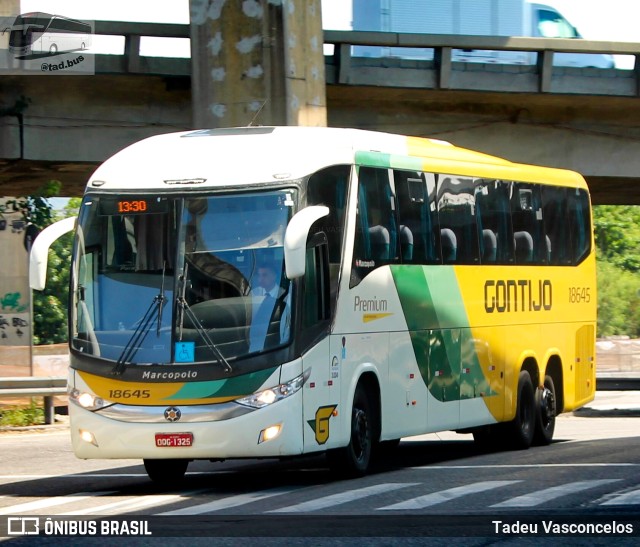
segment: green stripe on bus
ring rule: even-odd
[[[360,151],[355,153],[355,163],[358,165],[364,165],[374,167],[391,168],[391,155],[385,153],[365,151]]]
[[[409,331],[431,329],[462,328],[470,326],[453,266],[430,266],[400,265],[390,267],[401,303]]]
[[[219,397],[240,397],[248,395],[258,390],[275,370],[278,367],[273,367],[265,370],[226,379],[211,381],[186,383],[175,394],[165,399],[203,399]]]
[[[409,332],[416,361],[424,382],[433,396],[442,402],[492,395],[480,363],[455,273],[453,266],[425,267],[405,265],[390,267],[398,293]]]
[[[390,159],[390,167],[397,169],[401,169],[415,171],[423,171],[424,167],[424,158],[415,157],[411,156],[406,156],[392,155]]]
[[[438,328],[438,320],[423,268],[411,265],[391,266],[391,271],[398,293],[409,332],[431,328]]]
[[[385,153],[369,151],[360,151],[355,153],[355,163],[358,165],[363,165],[372,167],[404,169],[418,172],[423,170],[424,164],[423,158],[409,156],[393,155]]]

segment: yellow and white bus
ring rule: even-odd
[[[254,127],[195,131],[151,137],[122,150],[100,166],[88,182],[76,226],[70,305],[70,419],[73,448],[78,458],[142,458],[151,479],[162,481],[181,479],[190,460],[283,457],[326,451],[332,467],[354,475],[366,473],[377,450],[395,444],[402,437],[446,430],[471,433],[479,443],[520,448],[552,441],[556,415],[580,407],[594,397],[596,305],[595,260],[588,189],[581,175],[569,171],[518,164],[435,140],[348,129],[285,127]],[[42,287],[48,241],[73,226],[69,220],[37,237],[32,254],[32,287]]]

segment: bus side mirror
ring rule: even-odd
[[[319,219],[329,215],[329,208],[325,206],[311,206],[301,210],[293,216],[287,227],[284,240],[284,254],[286,275],[288,279],[293,279],[301,277],[305,274],[306,266],[306,243],[311,226]]]
[[[74,229],[75,223],[77,217],[70,217],[50,225],[41,232],[38,235],[33,242],[30,253],[29,272],[29,283],[31,288],[37,290],[44,290],[46,283],[46,277],[48,257],[48,251],[50,247],[58,238]]]

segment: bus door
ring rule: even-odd
[[[342,375],[343,345],[341,337],[330,337],[330,328],[336,317],[343,249],[343,240],[351,165],[335,165],[321,170],[311,175],[307,183],[307,205],[318,205],[328,207],[330,214],[319,219],[313,226],[307,241],[307,255],[305,276],[302,282],[301,346],[309,350],[303,353],[303,366],[312,372],[305,386],[304,397],[304,446],[306,452],[338,446],[342,438],[341,421],[336,418],[344,410],[340,408]]]
[[[340,440],[339,420],[335,419],[339,412],[340,386],[341,353],[333,337],[328,335],[330,324],[329,257],[326,235],[322,232],[308,238],[306,269],[301,288],[301,315],[300,344],[309,348],[302,356],[304,370],[310,370],[310,375],[305,386],[303,419],[304,443],[305,453],[337,446]]]

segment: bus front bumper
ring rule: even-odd
[[[83,459],[123,459],[132,458],[155,459],[215,459],[276,457],[298,455],[303,452],[302,396],[301,391],[287,399],[243,415],[220,421],[138,423],[116,420],[81,408],[74,404],[70,404],[70,425],[72,444],[75,455]]]

